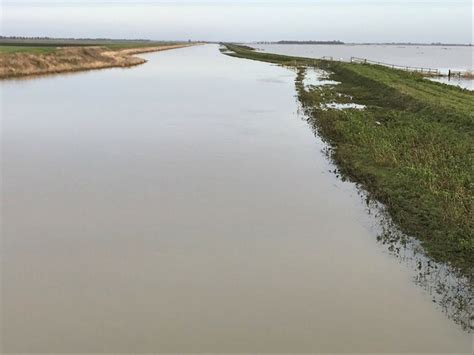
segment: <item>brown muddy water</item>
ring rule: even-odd
[[[354,185],[340,180],[330,171],[334,169],[322,151],[324,145],[313,133],[299,111],[294,85],[295,74],[288,69],[263,63],[232,58],[220,54],[217,46],[209,45],[146,55],[149,63],[132,69],[115,69],[2,83],[2,150],[1,311],[3,352],[88,353],[115,352],[313,352],[472,353],[471,335],[450,319],[427,291],[414,282],[411,267],[390,254],[377,240],[377,224]]]

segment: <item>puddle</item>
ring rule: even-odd
[[[324,110],[334,109],[337,110],[343,110],[350,109],[363,110],[367,107],[364,105],[353,103],[342,103],[330,102],[332,103],[321,104],[320,108],[321,107]]]
[[[304,73],[303,86],[306,91],[307,91],[313,88],[320,88],[324,86],[334,86],[340,84],[340,82],[329,79],[330,73],[324,70],[319,69],[315,68],[307,68]],[[338,102],[321,103],[320,108],[323,110],[327,110],[331,109],[340,110],[350,109],[363,110],[367,106],[351,102],[340,103]],[[351,96],[335,92],[333,92],[334,96],[343,100],[344,101],[348,100],[352,101],[353,98]],[[327,100],[331,100],[330,98],[326,98]]]
[[[312,68],[308,68],[305,73],[305,77],[303,83],[305,90],[309,90],[312,87],[317,87],[329,85],[335,85],[339,84],[339,82],[327,79],[330,74],[326,71],[319,69]]]

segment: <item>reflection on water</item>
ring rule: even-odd
[[[367,202],[367,210],[374,215],[377,222],[375,225],[378,232],[377,240],[387,247],[390,254],[394,255],[402,262],[408,265],[413,272],[413,280],[427,292],[432,298],[432,302],[437,303],[443,311],[452,319],[459,324],[467,331],[471,331],[474,329],[472,324],[474,313],[473,280],[463,275],[457,270],[450,267],[448,265],[437,263],[427,258],[419,242],[413,238],[409,237],[400,231],[393,223],[387,213],[381,205],[370,199],[361,191],[361,196],[365,197]]]
[[[2,248],[1,252],[2,352],[88,353],[145,352],[448,352],[471,353],[471,337],[441,312],[428,294],[412,282],[411,268],[386,254],[375,240],[379,233],[372,228],[373,220],[353,184],[336,179],[330,171],[335,169],[320,151],[326,146],[313,134],[299,114],[294,86],[295,74],[285,68],[220,55],[217,46],[208,45],[146,55],[148,64],[128,70],[117,69],[23,81],[2,82]]]
[[[474,304],[474,290],[473,279],[463,276],[459,271],[444,264],[437,263],[427,258],[419,242],[400,231],[392,221],[382,204],[370,199],[363,189],[359,189],[358,193],[362,200],[366,201],[366,212],[373,218],[372,223],[373,232],[377,235],[377,241],[384,245],[389,253],[395,256],[413,271],[413,280],[427,292],[432,298],[432,302],[440,305],[442,311],[467,331],[473,330]],[[308,68],[303,68],[304,76],[303,83],[307,80],[311,82],[311,86],[305,85],[304,90],[313,90],[325,82],[329,74],[325,71]],[[355,109],[362,110],[367,106],[354,103],[342,103],[334,102],[321,104],[322,110],[333,109],[341,110],[346,109]],[[299,112],[303,119],[309,122],[317,138],[319,137],[317,122],[313,121],[310,108],[305,108],[301,106]],[[332,157],[332,147],[326,146],[322,150],[328,158]],[[347,179],[335,166],[334,172],[338,178]],[[336,85],[333,90],[338,90]],[[342,95],[335,92],[336,96]],[[350,96],[346,99],[353,100]]]

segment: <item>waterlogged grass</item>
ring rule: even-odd
[[[332,156],[343,174],[362,185],[372,197],[384,203],[392,218],[402,230],[420,240],[428,255],[438,261],[445,262],[459,268],[467,275],[471,275],[474,267],[473,168],[474,126],[474,94],[466,90],[429,81],[419,75],[372,65],[333,62],[263,53],[228,44],[232,56],[300,67],[296,83],[299,98],[308,115],[313,126],[332,147]],[[326,86],[305,90],[303,83],[305,67],[314,66],[331,72],[330,79],[341,83],[335,86]],[[338,110],[324,109],[324,104],[335,102],[353,102],[368,106],[363,110]]]

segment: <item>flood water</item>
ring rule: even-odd
[[[337,60],[350,61],[350,57],[357,57],[397,65],[429,68],[438,69],[443,72],[447,72],[450,69],[454,71],[472,71],[474,66],[473,61],[474,47],[470,46],[401,45],[364,45],[356,44],[334,45],[306,45],[258,44],[254,45],[254,47],[261,50],[274,53],[315,58],[321,58],[325,56],[330,56]]]
[[[299,112],[294,86],[295,74],[286,68],[224,56],[214,44],[146,55],[149,63],[132,69],[113,69],[1,83],[2,97],[2,208],[1,253],[2,349],[4,353],[119,352],[323,352],[471,353],[471,336],[445,315],[422,288],[413,283],[411,269],[385,252],[377,241],[371,217],[353,184],[338,180],[322,150],[324,144],[315,136]]]
[[[333,57],[334,60],[350,61],[351,57],[357,57],[394,65],[418,67],[437,69],[442,73],[447,74],[449,70],[465,72],[474,70],[474,47],[470,46],[461,46],[385,45],[361,45],[357,44],[337,45],[308,45],[256,44],[252,46],[262,51],[279,54],[312,58]],[[438,80],[447,84],[459,86],[473,91],[473,80],[454,78],[450,80],[446,79]]]

